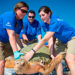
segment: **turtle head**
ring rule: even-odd
[[[19,59],[15,61],[15,63],[14,70],[17,72],[15,73],[22,74],[23,72],[23,68],[27,63],[28,62],[24,59]]]

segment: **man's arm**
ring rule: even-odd
[[[51,37],[48,42],[49,47],[50,51],[50,55],[53,59],[55,55],[56,55],[54,47],[55,42],[56,38],[55,37]]]
[[[23,46],[19,36],[19,34],[15,34],[16,36],[16,41],[20,48],[21,50],[23,47]]]
[[[16,42],[15,32],[13,30],[7,29],[6,29],[9,37],[9,41],[13,51],[14,52],[18,50]]]
[[[26,35],[24,34],[22,34],[23,41],[27,43],[29,42],[29,41]]]
[[[6,30],[8,34],[9,38],[9,40],[10,44],[13,51],[14,56],[15,60],[20,59],[20,56],[25,54],[19,52],[17,46],[16,41],[15,32],[13,30],[7,29]]]

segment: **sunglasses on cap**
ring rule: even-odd
[[[27,11],[23,9],[20,9],[22,13],[27,13]]]
[[[27,16],[30,18],[34,18],[36,16]]]

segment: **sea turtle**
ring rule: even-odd
[[[36,52],[31,60],[27,62],[24,58],[24,56],[21,56],[21,59],[15,61],[13,57],[13,56],[6,59],[5,67],[8,68],[14,68],[17,74],[25,74],[23,73],[27,74],[31,74],[35,73],[40,72],[45,75],[47,75],[52,72],[57,64],[60,63],[63,58],[63,56],[64,55],[60,54],[53,59],[50,59],[50,54],[49,56],[50,53],[48,48],[44,46],[42,48]],[[36,43],[32,43],[34,44],[31,44],[22,49],[20,52],[25,54],[30,50],[36,45]]]

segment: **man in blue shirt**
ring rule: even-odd
[[[35,12],[32,10],[31,9],[28,13],[28,20],[26,17],[23,19],[23,23],[24,27],[21,31],[20,38],[23,39],[23,43],[24,41],[28,43],[30,41],[37,39],[37,36],[39,41],[40,41],[41,37],[41,30],[39,24],[39,23],[35,18]]]
[[[5,62],[5,58],[10,55],[13,53],[14,55],[15,60],[20,59],[20,56],[23,55],[23,54],[19,52],[16,44],[17,41],[15,40],[17,40],[16,37],[19,37],[19,34],[21,30],[23,25],[22,22],[23,17],[25,16],[28,10],[28,5],[27,4],[23,2],[20,2],[16,4],[14,8],[14,11],[8,12],[5,13],[0,16],[0,75],[4,75],[4,70]],[[10,45],[9,43],[10,41]],[[11,44],[11,48],[10,46]],[[10,53],[11,51],[11,54]]]

